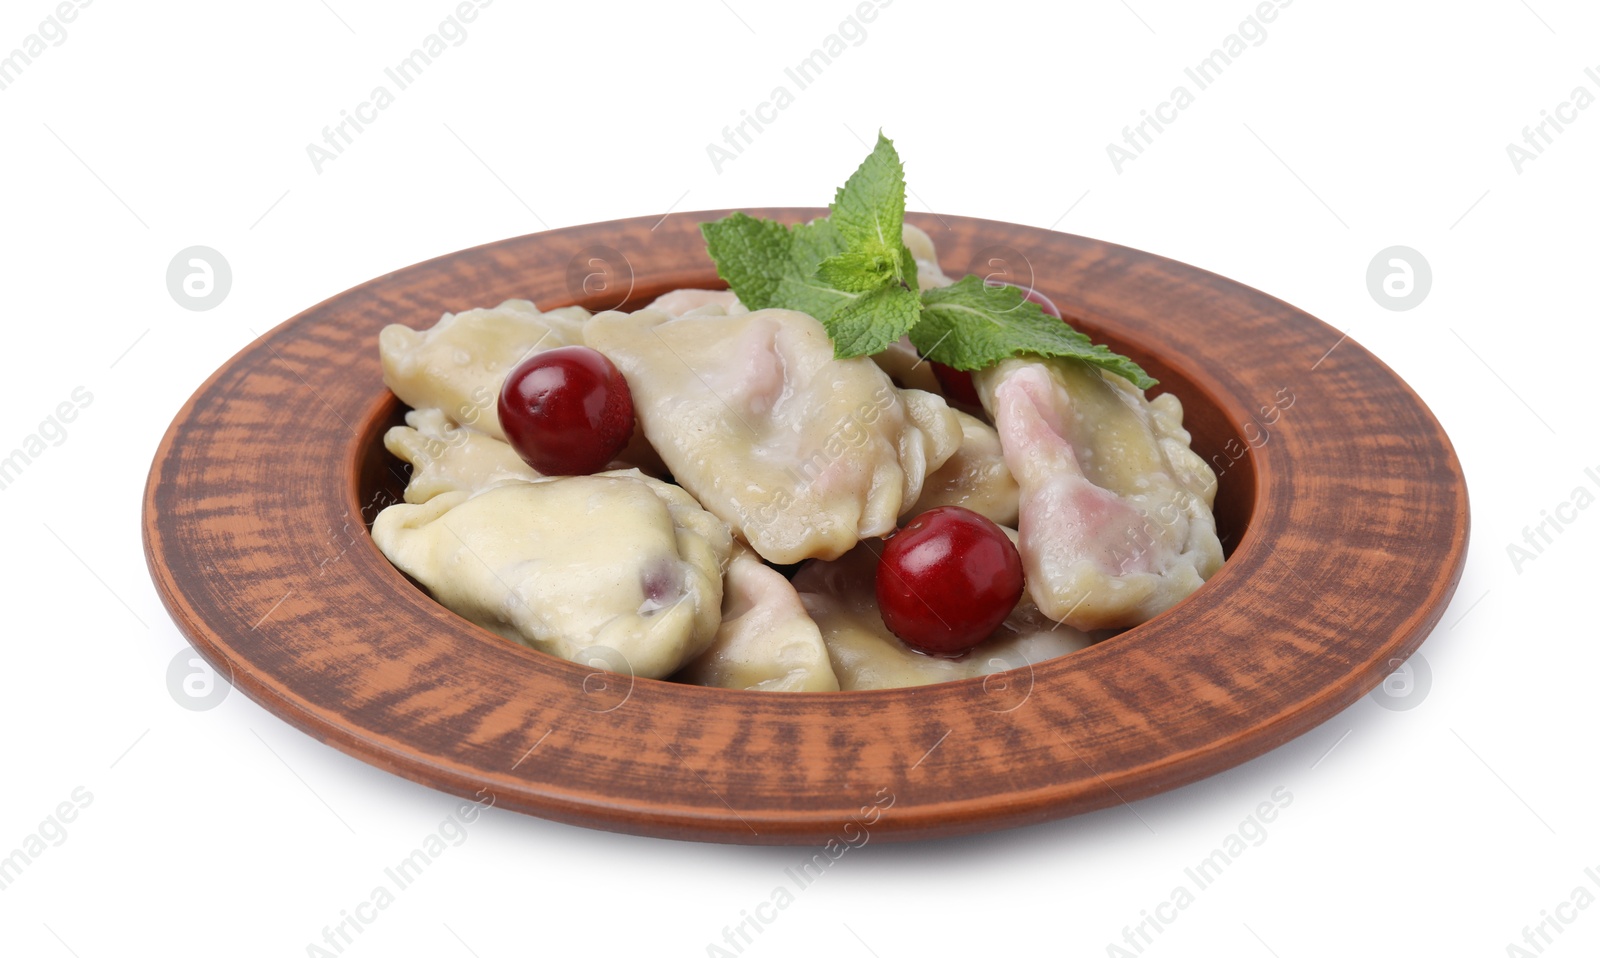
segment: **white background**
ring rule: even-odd
[[[1,496],[8,628],[0,716],[6,771],[0,791],[0,856],[21,843],[79,785],[93,802],[0,896],[0,952],[33,955],[301,955],[432,831],[456,803],[313,742],[236,693],[206,713],[181,709],[167,691],[166,666],[183,644],[147,580],[138,533],[141,489],[156,441],[187,395],[226,358],[295,312],[375,275],[448,251],[539,229],[682,209],[824,203],[881,125],[906,157],[914,207],[1054,227],[1158,252],[1238,279],[1321,316],[1379,355],[1423,395],[1454,439],[1472,488],[1473,547],[1456,599],[1423,649],[1433,684],[1418,708],[1392,712],[1365,698],[1314,732],[1240,768],[1159,797],[1052,824],[956,841],[854,849],[746,949],[745,955],[1103,954],[1279,785],[1294,799],[1253,846],[1144,950],[1148,955],[1499,955],[1570,896],[1600,861],[1594,789],[1595,562],[1600,509],[1584,510],[1540,557],[1515,568],[1506,548],[1598,470],[1592,388],[1598,107],[1587,110],[1519,173],[1505,151],[1600,65],[1600,10],[1576,0],[1295,3],[1133,163],[1117,173],[1105,151],[1255,8],[1250,0],[941,4],[898,0],[734,162],[715,172],[705,147],[762,100],[855,6],[751,0],[531,5],[499,0],[334,162],[317,173],[305,152],[454,8],[450,0],[98,3],[0,93],[0,273],[6,310],[0,452],[21,444],[80,385],[94,401]],[[705,954],[811,850],[696,845],[602,834],[491,810],[344,952],[351,955]],[[168,260],[190,245],[214,246],[233,264],[231,295],[207,313],[181,309],[165,287]],[[1410,312],[1381,309],[1365,285],[1369,259],[1396,243],[1419,249],[1433,266],[1432,294]],[[1546,955],[1592,955],[1600,944],[1600,907],[1574,911]],[[55,9],[50,0],[8,0],[0,12],[0,55]]]

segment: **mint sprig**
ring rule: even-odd
[[[880,134],[878,145],[836,195],[828,218],[788,227],[740,213],[701,226],[709,251],[722,277],[750,309],[779,307],[805,311],[824,324],[835,344],[836,356],[846,358],[880,352],[911,329],[920,316],[915,261],[902,239],[905,187],[903,169],[891,142]]]
[[[921,318],[910,332],[911,341],[923,357],[960,369],[974,370],[1019,353],[1078,359],[1124,377],[1143,390],[1157,384],[1136,363],[1100,344],[1093,344],[1088,336],[1043,311],[1038,304],[1026,298],[1020,287],[988,285],[970,274],[951,286],[923,291]]]
[[[1046,313],[1014,286],[986,284],[972,275],[950,286],[918,292],[916,264],[902,237],[906,190],[903,167],[892,142],[880,133],[874,150],[836,194],[827,218],[791,227],[739,213],[700,226],[719,274],[749,309],[790,308],[811,314],[828,330],[839,359],[878,353],[905,334],[924,357],[961,370],[977,370],[1019,354],[1073,358],[1100,367],[1146,389],[1157,383],[1136,364]]]

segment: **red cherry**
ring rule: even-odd
[[[939,382],[946,399],[971,407],[977,407],[981,404],[970,372],[956,369],[938,362],[931,363],[936,380]]]
[[[975,408],[981,404],[969,371],[958,370],[934,361],[932,367],[936,378],[944,392],[946,398]],[[1047,296],[1032,287],[1021,287],[1024,298],[1038,304],[1044,313],[1058,319],[1062,319],[1062,314],[1056,305]]]
[[[606,356],[588,347],[570,346],[539,352],[522,361],[506,376],[498,401],[499,421],[510,443],[532,468],[544,475],[582,475],[602,470],[627,444],[634,428],[635,420],[630,390],[622,374]]]
[[[987,639],[1013,610],[1023,593],[1024,577],[1019,553],[1001,528],[987,518],[960,506],[942,506],[921,514],[889,540],[880,557],[876,578],[876,594],[884,624],[910,647],[927,654],[952,657],[962,655]]]

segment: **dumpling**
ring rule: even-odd
[[[818,629],[791,584],[781,573],[763,563],[754,552],[736,541],[724,582],[722,621],[711,647],[674,677],[679,680],[704,686],[771,691],[838,691],[839,685]]]
[[[474,495],[465,491],[444,492],[421,504],[397,503],[380,513],[372,529],[373,540],[393,564],[425,586],[441,604],[496,633],[565,659],[574,660],[600,645],[618,652],[635,675],[664,678],[709,647],[719,626],[723,568],[733,545],[726,524],[702,510],[683,490],[630,471],[509,482]]]
[[[931,364],[921,358],[907,336],[902,336],[883,351],[872,355],[872,359],[895,384],[903,388],[912,388],[943,395]]]
[[[653,301],[645,308],[662,312],[674,318],[680,318],[689,313],[713,315],[741,315],[750,312],[731,290],[677,289],[664,294]]]
[[[912,254],[915,260],[925,262],[937,262],[937,257],[934,245],[931,238],[927,232],[909,223],[902,223],[902,239],[907,248]]]
[[[960,451],[963,435],[958,411],[953,409],[937,394],[915,389],[898,389],[898,396],[911,426],[904,431],[899,441],[899,461],[908,479],[900,508],[901,516],[912,508],[919,497],[927,479]],[[914,486],[909,482],[912,476],[918,477]]]
[[[391,453],[411,464],[412,474],[403,496],[408,503],[423,503],[441,493],[463,491],[473,494],[510,482],[529,481],[540,477],[507,442],[454,425],[439,409],[418,409],[407,412],[405,426],[394,426],[384,435],[384,444]]]
[[[1025,595],[1012,613],[986,642],[961,659],[934,658],[911,649],[885,627],[875,597],[876,566],[883,546],[881,541],[866,541],[837,561],[808,563],[794,576],[794,586],[821,632],[842,691],[916,686],[980,676],[1033,664],[1089,646],[1094,639],[1073,628],[1048,620]]]
[[[826,330],[812,317],[791,310],[767,309],[736,316],[689,315],[676,319],[656,310],[599,313],[585,327],[585,342],[610,358],[627,378],[639,424],[675,479],[768,561],[787,565],[810,557],[836,558],[862,538],[892,532],[902,511],[917,500],[927,473],[938,468],[959,448],[961,433],[955,414],[935,395],[897,388],[868,358],[837,360]]]
[[[492,309],[474,309],[454,314],[445,313],[434,327],[421,332],[395,323],[384,328],[378,337],[385,382],[398,398],[413,408],[437,408],[453,421],[502,440],[506,438],[498,422],[497,399],[505,375],[532,351],[581,344],[583,323],[591,315],[580,306],[542,312],[527,300],[509,300]]]
[[[907,248],[911,253],[918,269],[919,287],[924,290],[931,288],[951,285],[953,281],[944,274],[938,262],[934,245],[930,236],[924,231],[910,224],[903,224],[902,231],[903,240]]]
[[[934,508],[948,505],[961,506],[983,515],[1002,527],[1015,527],[1018,517],[1019,488],[1006,465],[997,432],[978,418],[957,410],[956,414],[962,428],[962,443],[957,452],[925,480],[922,495],[906,516],[906,520]]]
[[[1223,564],[1211,506],[1217,480],[1205,462],[1189,448],[1180,401],[1170,394],[1148,401],[1129,381],[1073,359],[1008,359],[974,376],[980,397],[994,418],[1006,462],[1020,486],[1020,550],[1031,598],[1052,618],[1083,629],[1131,626],[1153,617],[1192,593]]]

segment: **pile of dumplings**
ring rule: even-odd
[[[784,691],[858,690],[920,685],[1013,669],[1071,652],[1162,612],[1198,588],[1223,562],[1212,513],[1216,476],[1190,447],[1180,402],[1168,393],[1149,399],[1128,381],[1073,360],[1017,357],[973,375],[982,408],[958,409],[944,398],[930,367],[904,339],[880,355],[839,361],[824,326],[803,312],[746,309],[731,292],[686,289],[668,293],[638,311],[540,310],[522,299],[444,316],[429,330],[390,325],[379,336],[385,382],[412,410],[385,437],[386,448],[412,466],[403,499],[377,515],[371,534],[385,555],[452,611],[510,640],[563,658],[642,676],[727,688]],[[878,611],[873,589],[881,540],[920,512],[948,504],[972,509],[1007,529],[1022,557],[1028,587],[1014,611],[988,641],[960,660],[916,653],[889,632]],[[634,437],[608,470],[585,476],[539,476],[508,444],[496,412],[501,383],[512,368],[537,350],[584,345],[607,355],[629,382],[637,423]],[[948,284],[926,233],[905,227],[923,288]]]

